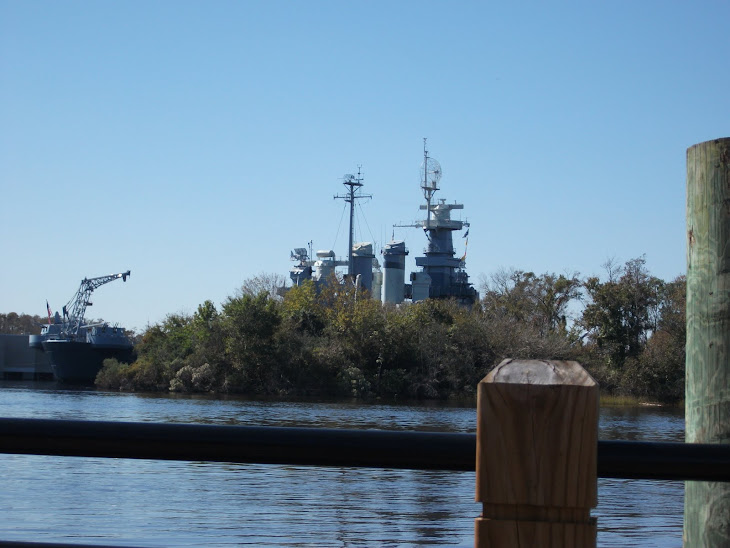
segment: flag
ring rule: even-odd
[[[52,320],[52,312],[49,305],[48,300],[47,303],[47,308],[48,318],[49,324],[53,323]]]
[[[468,238],[465,242],[465,251],[462,257],[461,256],[461,261],[464,262],[466,258],[467,254]]]

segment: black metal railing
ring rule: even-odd
[[[463,433],[326,429],[111,422],[0,418],[0,453],[66,456],[299,465],[466,471],[475,471],[476,435]],[[641,479],[730,481],[730,445],[613,441],[598,441],[598,477]],[[64,548],[81,545],[36,542],[0,541],[0,547],[17,546],[28,548]]]
[[[236,426],[78,421],[6,418],[0,420],[0,453],[93,457],[301,465],[475,471],[476,438],[474,434],[459,433]],[[640,479],[730,481],[730,445],[621,441],[598,441],[598,477]]]

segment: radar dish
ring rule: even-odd
[[[420,184],[422,188],[437,190],[437,186],[441,178],[442,174],[441,166],[438,161],[430,157],[426,157],[425,162],[421,165],[420,174]]]

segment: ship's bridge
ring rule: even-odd
[[[460,220],[451,220],[451,213],[452,210],[465,208],[463,204],[454,203],[448,204],[442,199],[436,204],[430,206],[425,204],[420,205],[418,209],[425,210],[429,210],[430,214],[427,219],[423,221],[423,229],[436,229],[438,228],[452,230],[460,230],[464,227],[464,222]]]

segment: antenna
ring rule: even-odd
[[[431,202],[434,193],[439,190],[438,184],[442,175],[442,171],[439,162],[429,156],[426,146],[427,138],[424,138],[424,160],[421,167],[420,184],[427,202],[427,218],[426,220],[427,226],[430,226],[431,214]]]
[[[357,176],[350,174],[343,175],[343,183],[348,189],[348,194],[344,196],[336,195],[333,199],[341,199],[350,204],[349,235],[348,258],[348,276],[352,275],[354,269],[353,264],[352,252],[354,236],[354,205],[356,199],[372,198],[373,195],[355,194],[363,185],[363,180],[361,172],[361,165],[358,165],[358,172]]]

